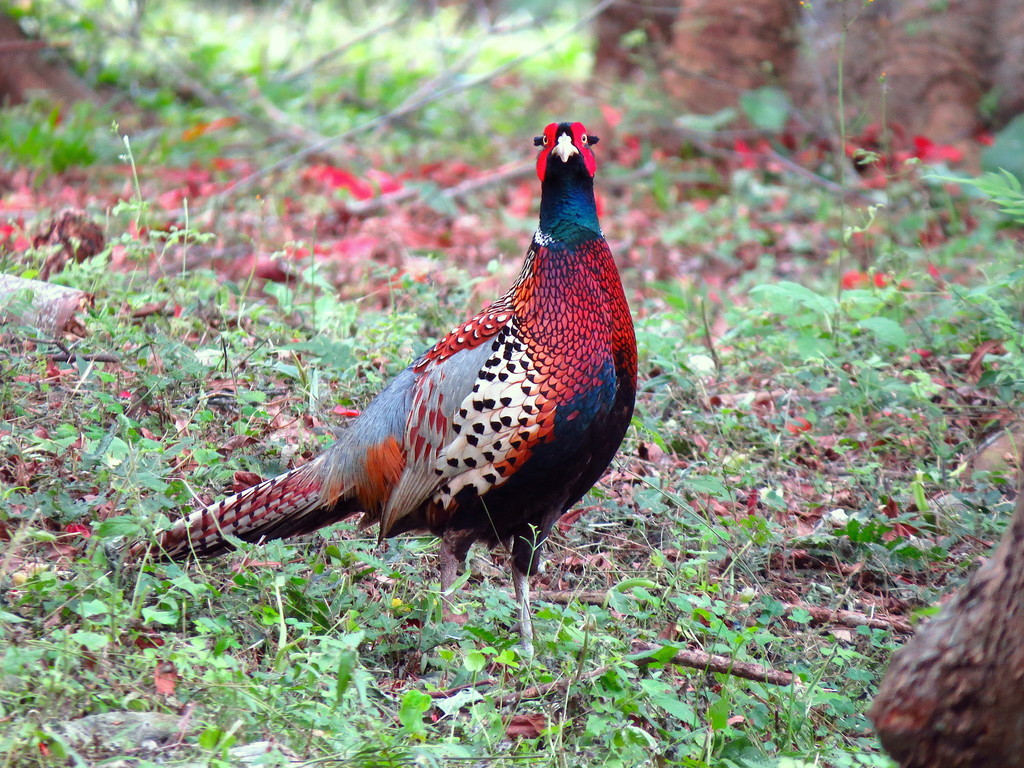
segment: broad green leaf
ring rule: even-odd
[[[336,678],[335,690],[336,704],[340,702],[343,696],[350,684],[355,666],[356,656],[355,652],[351,650],[346,650],[340,654]]]
[[[76,631],[70,635],[70,639],[89,650],[95,651],[103,648],[109,644],[109,636],[91,631]]]
[[[75,612],[84,617],[101,616],[109,613],[109,607],[102,601],[97,599],[81,601]]]
[[[897,348],[903,348],[907,346],[908,340],[907,334],[903,327],[891,319],[883,317],[871,317],[858,321],[858,327],[871,332],[881,342]]]
[[[413,689],[409,691],[403,696],[398,715],[399,720],[406,729],[416,733],[424,732],[423,715],[430,707],[432,703],[431,697],[422,691]]]
[[[477,673],[483,670],[487,663],[486,655],[476,650],[468,652],[464,660],[463,664],[467,670],[473,673]]]
[[[740,95],[740,105],[743,111],[753,124],[759,129],[775,132],[781,131],[785,126],[791,110],[791,106],[785,92],[777,88],[768,86],[744,92]]]

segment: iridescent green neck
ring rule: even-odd
[[[550,167],[542,184],[539,231],[548,238],[570,244],[603,237],[597,215],[593,178],[580,166],[563,169]]]

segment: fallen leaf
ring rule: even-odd
[[[154,686],[157,693],[163,695],[170,696],[174,694],[178,678],[178,674],[175,666],[172,662],[166,661],[162,661],[157,664],[154,673]]]
[[[232,491],[237,493],[260,483],[264,480],[259,474],[250,471],[238,470],[233,474]]]
[[[538,738],[547,726],[547,721],[545,715],[534,713],[514,715],[506,728],[506,736],[509,738]]]

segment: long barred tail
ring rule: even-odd
[[[191,555],[204,556],[215,555],[233,549],[225,535],[251,542],[304,534],[342,518],[355,511],[342,500],[325,502],[318,462],[314,462],[260,483],[195,512],[157,535],[156,543],[138,542],[129,549],[129,556],[134,559],[149,551],[161,558],[180,559]]]

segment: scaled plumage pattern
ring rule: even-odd
[[[366,525],[378,523],[381,538],[408,532],[429,532],[441,538],[441,584],[448,590],[473,541],[509,548],[524,644],[531,647],[528,577],[536,571],[546,537],[555,521],[590,489],[610,463],[630,423],[636,390],[637,356],[632,321],[614,261],[598,222],[594,193],[595,158],[591,147],[598,141],[579,123],[551,123],[534,143],[541,148],[536,164],[542,192],[539,225],[520,275],[508,292],[479,314],[455,328],[395,378],[328,450],[307,464],[199,510],[158,535],[157,551],[169,558],[216,554],[230,548],[223,533],[251,542],[307,533],[362,511]],[[136,544],[132,554],[140,555],[150,545]]]

